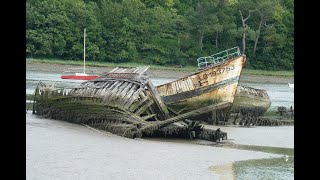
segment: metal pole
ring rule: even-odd
[[[86,33],[86,29],[84,29],[84,66],[83,73],[85,73],[85,43]]]

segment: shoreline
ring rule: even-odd
[[[259,75],[252,75],[242,74],[240,78],[240,83],[272,83],[281,84],[294,83],[294,77],[275,76]],[[68,65],[58,64],[34,63],[35,62],[30,63],[26,62],[26,71],[38,71],[56,73],[61,73],[69,68],[78,68],[82,66],[76,65]],[[154,77],[167,78],[181,78],[191,74],[191,72],[182,70],[181,69],[173,70],[152,69],[152,67],[151,66],[147,72],[148,76],[152,78]],[[90,66],[86,68],[89,69],[95,69],[97,74],[99,74],[110,71],[111,70],[116,67],[94,67]]]

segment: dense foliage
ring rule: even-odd
[[[85,27],[87,33],[86,42],[86,59],[90,61],[123,62],[135,62],[149,64],[169,65],[190,64],[195,65],[197,57],[210,55],[238,45],[247,56],[248,60],[246,66],[253,69],[282,70],[292,70],[294,61],[294,18],[293,11],[294,7],[293,0],[165,0],[26,0],[26,56],[52,58],[81,60],[83,56],[83,31]]]

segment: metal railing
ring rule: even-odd
[[[228,49],[215,54],[210,56],[205,57],[201,57],[197,59],[198,63],[198,68],[201,69],[217,64],[224,62],[232,57],[237,57],[241,55],[239,47],[235,47]]]

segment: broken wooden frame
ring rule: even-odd
[[[45,116],[49,118],[63,120],[74,123],[83,124],[108,131],[116,134],[130,138],[139,138],[143,136],[151,135],[156,132],[169,125],[175,129],[183,129],[184,132],[190,132],[198,130],[197,134],[204,139],[211,140],[215,140],[218,138],[213,136],[214,130],[210,131],[197,128],[193,125],[190,129],[189,125],[181,127],[175,123],[190,117],[209,112],[213,110],[225,108],[231,106],[231,102],[222,102],[210,105],[184,113],[180,114],[169,109],[163,101],[158,92],[145,73],[149,67],[139,67],[130,69],[120,68],[118,67],[96,79],[84,82],[78,87],[69,89],[57,88],[40,83],[35,90],[34,102],[34,113]]]

